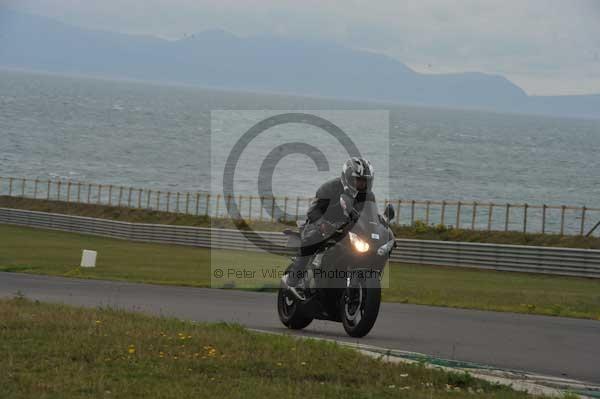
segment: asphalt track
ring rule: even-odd
[[[354,342],[381,347],[422,353],[436,357],[472,362],[502,368],[520,370],[552,376],[569,378],[594,383],[600,383],[600,321],[445,308],[403,304],[383,303],[376,326],[367,337],[359,340],[346,337],[341,324],[319,321],[314,322],[300,335],[305,335]],[[251,328],[279,332],[291,332],[281,326],[276,313],[276,295],[268,293],[153,285],[93,280],[86,280],[8,273],[0,273],[0,297],[10,297],[20,292],[30,299],[84,306],[107,306],[199,321],[219,321],[236,322]]]

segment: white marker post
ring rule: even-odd
[[[92,268],[96,266],[97,251],[87,250],[83,250],[81,263],[81,267]]]

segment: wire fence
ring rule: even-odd
[[[227,196],[205,192],[174,192],[124,186],[65,180],[49,180],[8,177],[0,177],[0,195],[4,196],[63,201],[69,203],[104,205],[161,211],[191,215],[217,217],[229,217],[227,209],[235,202],[242,219],[258,221],[285,222],[305,219],[307,210],[313,198],[309,197],[262,197],[249,195]],[[600,236],[600,208],[590,208],[582,206],[500,203],[468,201],[457,201],[387,199],[379,201],[381,209],[390,202],[396,209],[395,224],[406,226],[416,225],[441,226],[484,231],[517,231],[531,233],[551,233],[563,235],[589,235]]]

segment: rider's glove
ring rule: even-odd
[[[321,234],[321,235],[325,236],[329,230],[329,224],[325,222],[322,222],[319,226],[319,230]]]

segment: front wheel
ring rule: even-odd
[[[278,294],[277,305],[280,321],[287,327],[291,329],[302,329],[308,326],[312,322],[313,318],[305,314],[300,307],[296,298],[293,297],[286,288],[280,288]]]
[[[341,317],[342,323],[346,332],[349,336],[358,338],[363,337],[368,334],[374,325],[378,315],[381,298],[381,287],[379,279],[374,277],[363,279],[358,279],[354,281],[345,289],[341,299]]]

